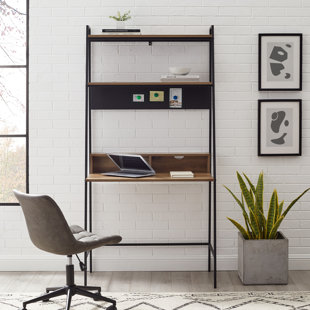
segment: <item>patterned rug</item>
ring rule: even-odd
[[[247,310],[280,310],[289,309],[310,310],[310,292],[222,292],[220,293],[107,293],[106,296],[117,300],[117,306],[118,310],[203,310],[211,309],[226,310],[232,309]],[[0,294],[0,310],[12,310],[21,309],[22,301],[38,296],[34,294]],[[72,299],[71,310],[101,310],[109,306],[105,303],[92,301],[76,295]],[[65,309],[65,298],[57,297],[53,302],[39,303],[29,305],[26,309],[33,310],[61,310]]]

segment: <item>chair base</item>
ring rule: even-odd
[[[59,288],[54,287],[54,288],[46,288],[47,293],[43,295],[33,299],[23,302],[23,308],[20,310],[27,310],[27,305],[33,303],[41,301],[46,302],[55,297],[63,295],[67,295],[66,310],[69,310],[70,308],[72,297],[75,295],[79,295],[91,298],[95,301],[103,301],[108,302],[113,304],[105,310],[117,310],[116,305],[116,301],[112,299],[105,297],[101,295],[101,287],[83,286],[72,285],[70,286],[66,286]],[[97,291],[97,293],[92,293],[89,291]]]
[[[23,302],[23,308],[20,310],[27,310],[27,305],[33,303],[41,301],[46,302],[52,298],[57,297],[63,295],[67,296],[66,306],[65,310],[69,310],[70,308],[72,297],[75,295],[79,295],[91,298],[95,301],[103,301],[113,304],[105,310],[117,310],[116,305],[116,301],[112,299],[105,297],[101,295],[101,288],[93,286],[79,286],[75,284],[74,279],[74,266],[72,263],[72,256],[68,254],[68,263],[66,266],[66,286],[62,287],[51,287],[46,289],[46,294],[30,300]],[[89,291],[97,291],[97,293],[95,294]]]

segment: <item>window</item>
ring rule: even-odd
[[[0,0],[0,205],[17,205],[17,202],[11,190],[16,189],[28,192],[28,23],[28,10],[29,4],[28,0]]]

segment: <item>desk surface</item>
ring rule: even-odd
[[[169,173],[158,173],[154,176],[139,178],[131,178],[119,177],[107,176],[100,174],[89,174],[87,178],[86,179],[87,182],[181,182],[198,182],[196,181],[210,182],[214,180],[210,173],[195,173],[194,177],[192,178],[171,178]]]

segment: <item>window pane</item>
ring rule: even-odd
[[[15,68],[11,69],[5,68],[0,68],[0,134],[26,134],[26,69]]]
[[[26,138],[0,138],[0,199],[0,203],[17,202],[12,191],[13,189],[17,189],[24,192],[26,191]]]
[[[26,0],[7,0],[0,2],[0,65],[26,65]]]

